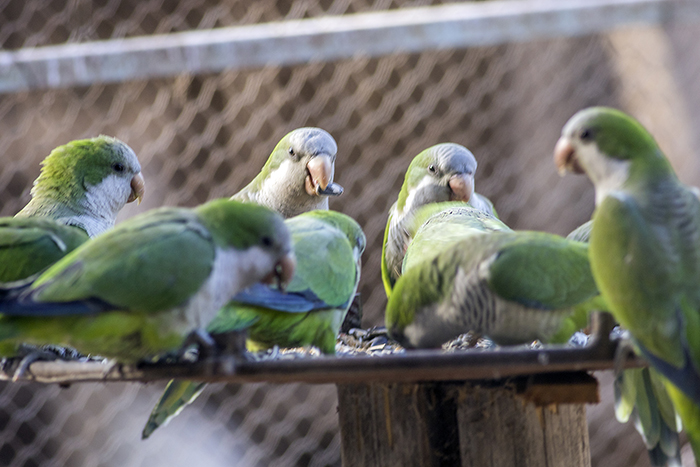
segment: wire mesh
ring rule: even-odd
[[[421,149],[448,140],[468,146],[478,158],[477,190],[493,200],[503,220],[515,228],[565,233],[589,217],[593,208],[593,189],[583,177],[559,179],[551,162],[551,152],[564,121],[577,110],[588,105],[613,105],[633,112],[655,134],[686,182],[700,183],[700,163],[694,153],[700,116],[699,52],[696,46],[697,26],[626,30],[605,35],[460,50],[395,55],[241,71],[65,89],[27,92],[0,96],[0,215],[13,215],[28,199],[31,182],[38,174],[40,160],[54,147],[73,139],[109,133],[129,143],[139,156],[149,187],[142,206],[127,206],[120,218],[162,205],[195,205],[215,197],[230,196],[255,176],[275,144],[286,132],[301,126],[319,126],[332,133],[339,145],[336,179],[347,191],[330,206],[356,218],[368,237],[361,282],[365,325],[380,324],[385,301],[379,273],[382,234],[388,210],[396,198],[408,163]],[[53,386],[2,384],[0,388],[0,464],[16,466],[51,465],[340,465],[335,389],[331,386],[283,385],[212,386],[194,405],[144,443],[139,440],[141,429],[162,385],[90,384],[63,389]],[[428,1],[297,0],[225,1],[100,0],[24,1],[0,1],[0,44],[6,49],[131,36],[422,5]],[[645,455],[614,460],[610,442],[597,445],[592,437],[593,465],[649,465]],[[589,415],[592,433],[613,416],[598,410]],[[640,439],[635,452],[643,453]]]

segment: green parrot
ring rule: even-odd
[[[687,433],[696,458],[696,465],[700,465],[700,269],[700,203],[694,190],[682,184],[654,139],[637,121],[622,112],[610,108],[596,107],[580,111],[567,122],[555,149],[555,162],[560,169],[587,174],[595,186],[596,209],[593,216],[589,253],[592,271],[601,293],[618,322],[629,331],[635,347],[664,378],[665,386]]]
[[[260,204],[276,211],[286,218],[292,217],[308,211],[319,209],[328,209],[328,197],[341,195],[344,189],[333,181],[337,144],[331,135],[323,129],[310,127],[297,129],[285,135],[276,146],[259,174],[245,187],[233,196],[235,200]]]
[[[238,294],[233,300],[223,307],[206,329],[211,334],[224,333],[239,329],[248,329],[248,347],[253,350],[275,346],[293,347],[314,345],[324,354],[334,354],[337,334],[355,294],[360,278],[361,256],[366,244],[365,237],[359,225],[351,218],[338,212],[315,210],[284,221],[290,230],[297,260],[297,272],[284,293],[273,287],[260,284]],[[172,380],[169,384],[152,413],[142,433],[145,440],[154,430],[174,417],[187,405],[193,402],[205,387],[205,383]]]
[[[117,139],[105,136],[74,141],[53,150],[43,161],[41,172],[31,191],[32,199],[15,217],[0,218],[0,284],[28,279],[36,275],[87,240],[114,226],[116,216],[126,203],[142,198],[144,193],[144,183],[139,162],[132,149]]]
[[[477,166],[476,160],[471,152],[463,146],[452,143],[444,143],[430,147],[416,156],[409,166],[397,202],[391,207],[384,235],[381,263],[382,279],[388,297],[401,271],[401,266],[406,249],[411,241],[412,233],[407,228],[418,208],[427,204],[451,201],[459,201],[468,203],[475,208],[495,216],[495,211],[491,202],[486,198],[474,192],[474,176]]]
[[[564,342],[576,331],[585,326],[589,311],[600,306],[599,297],[588,263],[588,247],[585,243],[570,241],[556,235],[540,232],[512,231],[504,226],[498,227],[491,215],[474,216],[474,208],[464,206],[450,208],[432,216],[418,229],[405,255],[402,272],[388,301],[385,316],[386,327],[390,335],[406,347],[436,347],[465,332],[472,331],[485,335],[500,344],[526,343],[536,339],[549,342]]]
[[[69,346],[84,354],[96,354],[130,363],[151,356],[180,349],[188,337],[198,337],[202,343],[213,343],[203,331],[220,307],[241,290],[261,280],[290,280],[295,264],[289,232],[280,215],[260,206],[228,200],[215,200],[195,208],[160,208],[132,218],[74,250],[44,272],[33,283],[17,294],[0,302],[0,356],[12,356],[19,342],[36,345],[53,344]]]
[[[614,384],[615,408],[615,415],[620,423],[627,423],[631,418],[636,429],[643,438],[648,451],[651,464],[656,467],[681,467],[680,444],[679,433],[681,427],[669,396],[664,386],[662,377],[651,368],[635,368],[622,371],[617,374]],[[567,235],[567,239],[588,242],[593,223],[591,219]]]

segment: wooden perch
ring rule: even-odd
[[[124,365],[111,361],[102,362],[54,361],[50,362],[38,361],[31,364],[27,372],[20,380],[64,384],[83,382],[99,382],[118,381],[149,382],[158,380],[185,379],[209,382],[228,382],[233,383],[256,382],[286,383],[291,382],[322,383],[343,383],[496,380],[515,376],[576,371],[590,371],[612,369],[619,342],[608,339],[613,322],[608,314],[597,314],[592,317],[591,337],[587,346],[579,348],[558,346],[530,349],[504,347],[493,350],[473,350],[450,352],[439,350],[418,350],[397,354],[378,356],[357,356],[315,357],[254,361],[243,355],[226,355],[192,363],[144,363],[137,365]],[[0,380],[11,380],[19,362],[8,362],[0,373]],[[644,365],[641,360],[630,358],[623,363],[625,367]]]

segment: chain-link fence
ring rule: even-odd
[[[628,29],[604,35],[454,50],[351,59],[168,78],[0,95],[0,215],[12,215],[27,201],[31,182],[38,174],[40,161],[52,148],[70,140],[104,133],[118,137],[132,146],[141,160],[149,191],[140,207],[128,205],[121,218],[162,205],[192,205],[237,192],[259,171],[272,148],[285,133],[300,126],[319,126],[329,131],[339,143],[335,180],[346,188],[343,197],[331,200],[331,208],[350,214],[363,226],[368,239],[361,281],[365,325],[380,324],[385,301],[379,271],[382,234],[388,209],[396,199],[408,161],[425,147],[451,140],[469,147],[478,158],[477,190],[493,200],[502,219],[512,227],[565,233],[591,216],[594,192],[585,177],[559,179],[551,160],[552,148],[567,117],[588,105],[613,105],[630,111],[653,131],[686,182],[700,184],[700,163],[694,151],[700,114],[698,26]],[[332,386],[213,385],[196,404],[146,442],[140,442],[140,430],[163,385],[91,384],[62,389],[52,386],[3,384],[0,388],[0,464],[17,466],[46,465],[340,465],[335,391]],[[0,2],[0,45],[6,49],[142,35],[422,5],[429,1],[341,0],[180,1],[88,0],[8,0]],[[590,418],[594,465],[649,465],[638,437],[626,450],[614,445],[618,457],[612,462],[610,429],[597,444],[596,427],[613,419],[612,411],[594,410]]]

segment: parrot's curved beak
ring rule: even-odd
[[[450,197],[450,201],[458,201],[469,202],[474,190],[472,176],[465,173],[456,174],[451,177],[448,183],[449,187],[451,190]]]
[[[293,252],[288,252],[277,262],[272,272],[265,277],[262,282],[270,284],[276,283],[280,290],[284,290],[293,277],[296,266],[296,260]]]
[[[333,175],[333,163],[330,156],[326,154],[319,154],[311,159],[306,166],[308,174],[305,180],[305,188],[307,193],[312,196],[319,196],[323,195],[332,196],[338,196],[343,193],[343,188],[332,181]]]
[[[130,184],[131,188],[131,193],[126,203],[130,203],[138,199],[138,204],[140,204],[142,200],[143,196],[145,192],[145,181],[141,173],[137,173],[132,179]]]
[[[554,152],[554,162],[558,170],[559,176],[564,176],[567,171],[580,174],[585,172],[579,163],[575,153],[575,150],[569,138],[565,136],[561,136],[556,144]]]

